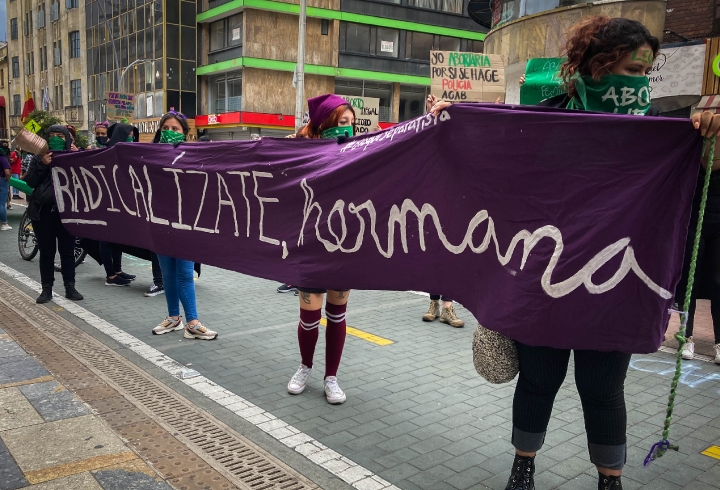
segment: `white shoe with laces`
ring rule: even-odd
[[[682,352],[682,359],[687,360],[691,360],[694,358],[695,346],[692,337],[689,337],[686,344],[684,346]],[[716,356],[716,363],[718,358]]]
[[[341,389],[338,384],[337,378],[333,376],[330,376],[325,379],[324,384],[324,388],[326,396],[328,402],[332,404],[343,404],[346,400],[346,395]]]
[[[12,229],[12,227],[10,225],[6,224],[2,224],[2,226],[0,228],[1,231],[11,231]]]
[[[312,372],[312,368],[309,368],[302,364],[300,366],[289,382],[287,388],[289,393],[296,395],[302,393],[304,390]]]
[[[720,343],[714,345],[716,354],[714,361],[716,364],[720,364]]]

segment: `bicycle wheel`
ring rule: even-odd
[[[81,243],[81,239],[77,238],[75,239],[74,260],[74,264],[76,268],[82,263],[87,255],[87,252],[82,248]],[[58,260],[54,264],[54,268],[56,272],[61,272],[61,264]]]
[[[30,261],[37,255],[39,248],[36,239],[31,220],[28,216],[26,211],[23,215],[18,230],[18,246],[21,257],[25,260]]]

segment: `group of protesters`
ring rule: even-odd
[[[567,35],[566,60],[560,71],[568,93],[542,101],[541,106],[603,112],[598,87],[617,87],[618,91],[632,83],[646,82],[660,43],[640,22],[620,18],[595,16],[582,19]],[[598,489],[605,490],[622,490],[621,476],[627,453],[624,383],[631,356],[627,352],[574,351],[575,378],[583,409],[590,459],[598,470]],[[535,454],[544,444],[555,398],[566,376],[571,350],[517,343],[520,373],[514,396],[512,440],[516,452],[506,490],[534,490]],[[54,256],[59,250],[66,297],[72,300],[84,299],[75,287],[74,249],[75,240],[62,225],[52,189],[50,166],[55,152],[77,151],[72,133],[64,126],[56,125],[47,130],[49,153],[29,159],[24,180],[35,189],[28,199],[28,210],[39,244],[42,291],[37,303],[51,301],[54,280]],[[332,283],[326,288],[282,285],[278,292],[297,291],[299,299],[298,346],[300,365],[286,387],[289,394],[300,395],[308,385],[313,370],[315,350],[324,309],[326,321],[326,344],[323,386],[327,402],[341,405],[347,397],[339,385],[337,376],[346,338],[346,314],[350,290],[332,289]],[[147,295],[165,293],[168,314],[151,332],[159,335],[183,329],[185,338],[212,340],[219,335],[199,322],[194,281],[194,262],[152,252],[154,283]],[[314,139],[333,138],[342,133],[352,137],[356,114],[351,105],[339,96],[328,94],[308,99],[309,121],[293,137]],[[713,177],[701,245],[700,257],[712,273],[710,293],[718,354],[720,360],[720,272],[720,227],[720,180]],[[108,286],[128,286],[136,277],[122,271],[122,246],[101,241],[98,247]],[[186,141],[189,130],[185,115],[172,111],[161,118],[153,143],[178,145]],[[95,126],[95,148],[107,148],[119,143],[138,141],[137,129],[122,123],[101,123]],[[429,310],[421,319],[430,323],[437,319],[454,327],[465,325],[455,314],[452,299],[440,294],[432,294]],[[703,137],[720,133],[720,116],[705,112],[692,116],[691,122]],[[436,115],[451,104],[431,96],[428,100],[429,110]],[[687,262],[678,297],[683,296],[689,268]],[[720,156],[710,163],[704,154],[703,166],[720,167]],[[691,338],[682,356],[691,358],[694,352]],[[697,223],[699,204],[697,199],[693,207],[692,222]],[[651,106],[640,114],[655,117],[659,112]],[[527,318],[531,322],[542,328],[543,318]],[[5,228],[7,220],[0,207],[0,220]],[[6,177],[13,172],[3,164]],[[692,336],[692,323],[688,323],[688,335]]]

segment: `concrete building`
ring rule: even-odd
[[[8,91],[9,86],[8,61],[8,47],[6,42],[0,42],[0,139],[5,140],[9,139],[9,123],[7,101],[9,100]]]
[[[11,129],[16,132],[22,127],[20,119],[27,91],[32,94],[37,108],[46,110],[81,130],[87,130],[87,73],[85,59],[85,1],[78,0],[8,0],[7,5],[8,33],[9,107]]]
[[[136,97],[134,122],[141,130],[141,141],[147,141],[156,129],[161,115],[171,109],[183,112],[191,122],[196,113],[196,22],[197,9],[195,1],[173,0],[123,0],[110,3],[94,0],[88,3],[87,45],[89,109],[89,122],[103,121],[107,118],[106,91],[132,92]]]
[[[474,51],[481,53],[486,30],[467,16],[467,0],[310,0],[308,8],[305,68],[305,98],[325,93],[371,97],[380,99],[380,122],[399,122],[421,115],[430,85],[429,53],[431,49]],[[206,130],[215,139],[249,139],[254,135],[286,135],[294,128],[295,90],[292,84],[297,56],[298,2],[266,0],[204,0],[197,15],[199,47],[198,70],[198,106],[197,127]]]

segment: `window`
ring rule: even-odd
[[[390,29],[377,28],[375,53],[379,56],[384,56],[398,58],[398,45],[399,31]]]
[[[341,50],[344,46],[344,51],[352,53],[365,54],[370,54],[370,26],[359,24],[344,23],[341,27]],[[345,36],[342,36],[343,30],[345,31]]]
[[[79,58],[81,49],[80,46],[80,31],[74,31],[69,33],[70,41],[70,58]]]
[[[66,0],[66,9],[71,9],[78,8],[78,0]]]
[[[53,43],[54,65],[55,66],[59,66],[62,64],[61,47],[61,42],[60,40]]]
[[[64,106],[63,94],[63,89],[62,85],[58,85],[56,86],[55,87],[55,107],[56,109],[61,108]]]
[[[47,50],[47,46],[44,46],[39,49],[39,55],[40,71],[45,71],[48,69]]]
[[[34,52],[31,52],[30,54],[29,63],[29,68],[31,76],[33,73],[34,75]]]
[[[408,0],[408,6],[422,8],[439,11],[461,14],[463,13],[463,0]]]
[[[215,51],[230,47],[237,46],[242,44],[243,16],[242,13],[214,22],[210,24],[210,51]]]
[[[11,34],[11,40],[17,40],[18,38],[18,25],[17,18],[13,18],[10,22]]]
[[[25,58],[24,63],[24,72],[26,76],[30,75],[30,67],[29,56]]]
[[[13,78],[19,78],[20,76],[19,57],[15,56],[16,57],[12,57],[12,74]]]
[[[46,5],[42,4],[38,6],[37,20],[36,25],[37,29],[40,29],[45,27],[45,6]]]
[[[13,96],[13,115],[20,116],[22,112],[21,109],[21,96],[18,94],[14,95]]]
[[[59,20],[60,15],[60,6],[59,2],[55,2],[50,4],[50,20],[51,22],[55,22]]]
[[[0,88],[4,88],[5,86],[5,82],[4,69],[0,69]]]
[[[71,86],[71,106],[82,106],[82,93],[81,80],[77,79],[78,80],[71,80],[70,84]]]
[[[469,40],[468,42],[468,46],[467,51],[470,52],[479,53],[483,53],[484,51],[484,42],[482,41],[475,41]]]
[[[241,72],[230,73],[221,75],[210,79],[210,112],[216,114],[231,112],[238,112],[242,110],[242,81]]]
[[[429,34],[414,32],[408,32],[406,43],[406,58],[422,61],[430,61],[430,50],[453,51],[460,51],[461,47],[461,39],[457,38],[442,36],[434,36]]]
[[[387,29],[360,24],[348,23],[341,23],[340,46],[340,50],[344,52],[356,54],[372,55],[384,57],[398,57],[399,47],[399,31],[391,29]]]

